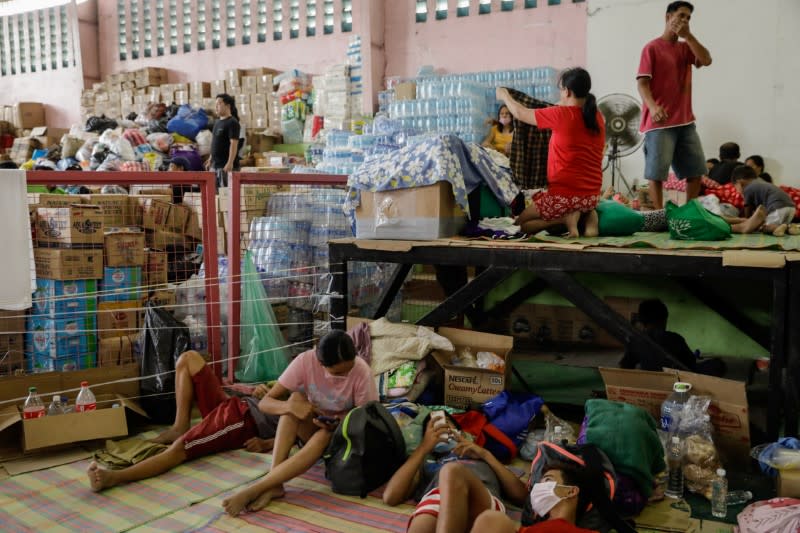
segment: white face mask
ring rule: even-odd
[[[556,481],[546,481],[537,483],[533,486],[530,497],[532,509],[538,516],[543,518],[563,499],[556,494],[555,490],[558,485]]]

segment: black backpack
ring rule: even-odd
[[[593,444],[571,445],[560,445],[549,442],[540,442],[531,465],[528,487],[529,492],[535,483],[539,481],[551,464],[574,464],[586,469],[588,485],[580,490],[589,490],[589,506],[576,523],[578,527],[605,532],[615,530],[619,533],[635,533],[635,529],[622,518],[612,503],[616,493],[616,475],[613,465],[605,454]],[[521,518],[522,526],[532,525],[536,518],[532,508],[530,498],[526,498]]]
[[[352,409],[341,422],[334,433],[326,451],[323,456],[326,466],[326,478],[331,481],[333,492],[345,495],[365,497],[369,493],[387,482],[406,460],[405,442],[400,429],[393,416],[378,401],[371,401],[362,406]]]

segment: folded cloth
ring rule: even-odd
[[[585,405],[586,419],[586,442],[597,446],[608,456],[618,473],[625,474],[634,480],[642,494],[647,498],[652,494],[655,475],[665,470],[664,451],[657,433],[655,422],[651,415],[639,407],[628,404],[603,400],[588,400]]]
[[[372,339],[372,356],[371,367],[374,375],[379,375],[401,366],[409,361],[418,361],[422,359],[430,353],[433,347],[429,340],[416,337],[380,337],[382,338]]]
[[[483,229],[487,229],[495,231],[501,231],[509,235],[516,235],[521,231],[521,227],[516,225],[513,218],[509,217],[495,217],[493,218],[484,218],[479,221],[478,227]]]
[[[119,441],[107,440],[105,449],[94,452],[94,459],[103,466],[113,470],[126,468],[134,465],[148,458],[160,454],[169,447],[167,445],[151,442],[137,437],[127,439]]]

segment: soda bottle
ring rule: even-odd
[[[692,388],[691,384],[682,382],[676,382],[673,387],[673,392],[663,403],[661,409],[661,430],[668,433],[674,433],[677,429],[679,417],[684,405],[688,400],[689,396],[689,392]]]
[[[77,396],[75,403],[75,412],[83,412],[96,410],[96,400],[94,395],[89,388],[89,385],[87,381],[81,381],[81,388]]]
[[[47,410],[47,415],[50,416],[55,415],[64,414],[64,410],[61,403],[61,399],[59,395],[54,395],[50,404]]]
[[[725,518],[727,515],[727,486],[726,471],[721,468],[716,470],[716,476],[712,481],[711,487],[712,491],[711,502],[711,507],[712,515],[717,518]]]
[[[36,387],[29,387],[29,394],[24,404],[23,413],[23,418],[26,419],[38,418],[46,416],[46,411],[45,406],[38,395]]]
[[[552,435],[550,437],[549,441],[556,444],[561,445],[564,438],[562,431],[562,426],[556,425],[553,429]]]
[[[683,468],[683,460],[684,454],[683,443],[678,436],[672,436],[667,451],[669,476],[665,496],[670,498],[681,499],[683,496],[684,483]]]

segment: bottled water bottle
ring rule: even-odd
[[[673,387],[673,392],[663,403],[661,409],[661,430],[670,434],[675,432],[677,428],[681,412],[689,397],[689,392],[691,389],[691,384],[682,382],[676,382]]]
[[[562,431],[562,426],[558,425],[554,426],[552,434],[549,439],[549,441],[555,444],[561,445],[564,438]]]
[[[64,410],[61,403],[61,399],[59,395],[54,395],[50,404],[47,410],[47,415],[50,416],[64,414]]]
[[[46,416],[46,410],[44,405],[37,393],[37,387],[29,387],[29,394],[24,404],[23,413],[23,418],[26,419],[38,418]]]
[[[711,487],[712,491],[711,502],[711,507],[712,515],[717,518],[725,518],[727,514],[727,487],[726,470],[719,468],[716,472],[716,476],[712,481]]]
[[[81,388],[75,402],[75,412],[80,412],[93,411],[97,409],[96,398],[89,388],[89,383],[86,381],[81,381]]]
[[[740,505],[752,499],[753,495],[751,491],[743,490],[738,490],[734,491],[727,491],[727,505],[729,506]]]
[[[683,471],[683,460],[684,454],[683,443],[678,436],[672,436],[669,444],[667,453],[669,474],[665,496],[671,498],[679,499],[683,497],[684,480]]]
[[[456,442],[449,432],[441,435],[440,440],[434,447],[434,451],[439,454],[447,453],[456,447]],[[447,425],[446,417],[444,411],[435,411],[430,414],[434,424],[434,429]]]

